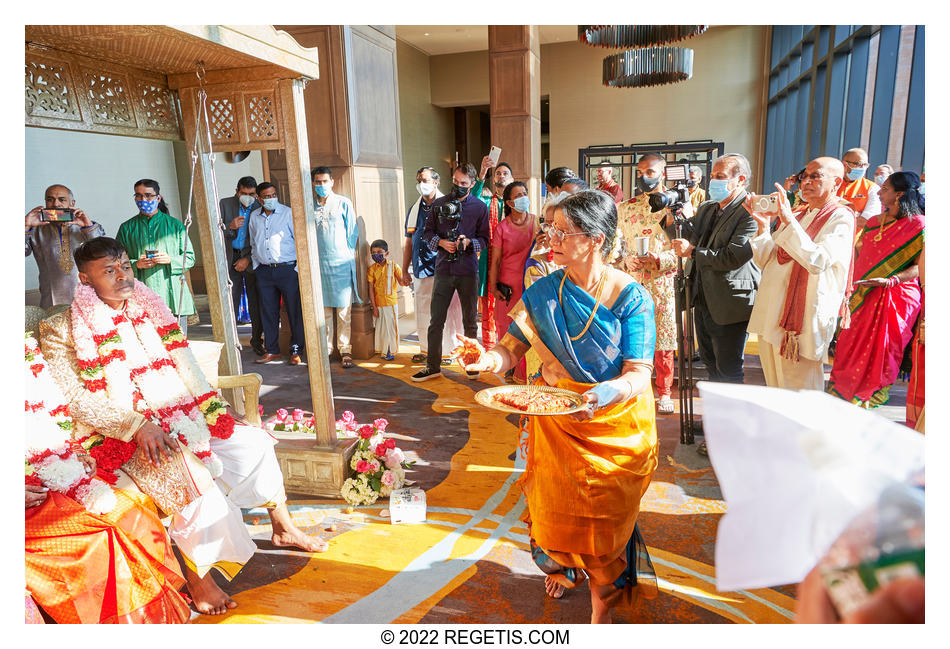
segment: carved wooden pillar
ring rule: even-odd
[[[275,28],[290,32],[303,47],[316,47],[321,54],[320,79],[308,83],[304,91],[311,167],[325,164],[333,170],[335,192],[351,198],[358,217],[360,236],[356,256],[358,290],[363,303],[352,308],[352,341],[354,358],[369,358],[374,352],[372,309],[369,304],[366,272],[370,259],[368,243],[377,238],[384,238],[393,250],[400,249],[403,237],[402,224],[404,205],[401,141],[399,122],[395,32],[393,26],[337,26],[329,25],[281,26]],[[268,161],[272,177],[279,180],[286,177],[286,161],[272,152]]]
[[[539,209],[541,192],[540,91],[540,39],[538,26],[516,25],[488,25],[491,135],[491,143],[502,148],[501,159],[510,164],[515,178],[526,182],[534,210]]]

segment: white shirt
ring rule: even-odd
[[[865,219],[869,219],[882,213],[882,205],[879,196],[880,186],[873,182],[868,192],[868,199],[866,203],[865,208],[859,216]]]
[[[799,353],[801,358],[816,361],[823,359],[836,328],[838,314],[844,295],[853,248],[854,228],[853,211],[843,207],[836,210],[818,233],[814,241],[804,232],[819,210],[811,209],[798,220],[793,220],[789,226],[782,226],[773,234],[766,232],[751,239],[754,263],[762,270],[762,277],[747,330],[773,346],[780,346],[785,333],[779,324],[794,262],[798,262],[809,272],[802,332],[799,338]],[[778,247],[783,248],[795,260],[781,265],[776,257]]]
[[[256,269],[260,264],[268,264],[295,261],[297,257],[295,243],[292,212],[290,207],[279,203],[274,212],[267,216],[262,207],[254,210],[249,217],[248,233],[250,237],[253,267]]]

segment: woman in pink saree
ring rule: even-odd
[[[897,172],[886,179],[880,190],[882,213],[867,221],[857,246],[857,255],[854,265],[855,289],[850,299],[851,327],[842,330],[839,336],[828,391],[844,399],[868,408],[880,406],[887,402],[890,388],[897,377],[904,351],[913,336],[913,329],[921,307],[921,289],[918,280],[918,259],[923,249],[924,235],[924,198],[919,194],[920,180],[914,172]]]

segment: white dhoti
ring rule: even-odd
[[[375,350],[382,355],[393,354],[398,353],[399,349],[398,320],[398,313],[396,304],[391,306],[378,306],[378,316],[375,323],[375,332],[374,336],[375,344]]]
[[[413,288],[416,329],[419,340],[421,353],[428,353],[427,334],[431,317],[431,300],[434,281],[434,275],[421,279],[413,277]],[[450,350],[455,347],[457,343],[456,334],[464,335],[462,316],[458,293],[455,292],[446,315],[445,324],[443,330],[443,347]]]
[[[764,341],[760,338],[758,342],[760,360],[767,385],[771,387],[775,387],[793,390],[824,390],[824,374],[822,361],[801,358],[796,362],[781,357],[780,348]]]
[[[233,504],[242,508],[266,507],[273,508],[285,502],[286,498],[281,471],[274,449],[277,440],[259,428],[240,425],[236,425],[230,439],[211,438],[211,449],[219,458],[223,466],[223,472],[215,481]]]
[[[179,548],[188,567],[200,577],[204,577],[211,568],[215,568],[229,580],[233,579],[254,554],[256,547],[243,521],[241,511],[228,499],[217,485],[212,484],[203,494],[172,516],[168,531],[169,535]]]

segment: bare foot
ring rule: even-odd
[[[591,593],[591,601],[592,607],[591,624],[612,624],[611,609],[608,599],[615,592],[615,588],[609,584],[601,586],[594,586],[593,583],[590,589]]]
[[[563,585],[549,575],[545,579],[545,590],[547,595],[555,599],[560,599],[563,595],[565,589]]]
[[[199,579],[196,574],[189,571],[187,582],[190,595],[192,599],[192,604],[199,613],[210,615],[219,615],[225,613],[229,609],[237,608],[237,603],[226,594],[214,581],[210,572],[203,578]]]
[[[276,531],[272,536],[272,542],[275,546],[282,547],[296,547],[308,552],[325,552],[328,548],[328,542],[318,536],[311,536],[304,534],[299,528],[293,527],[278,533]]]

